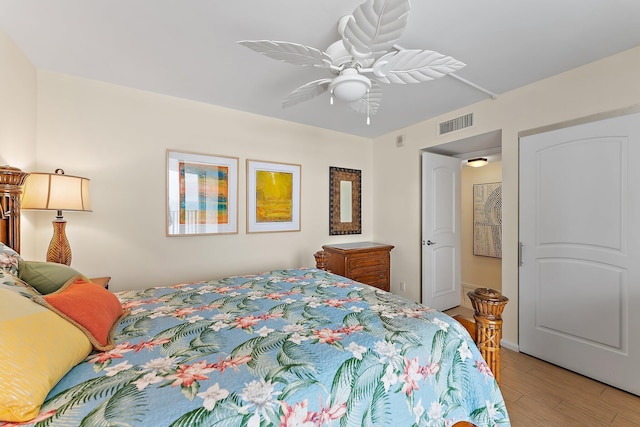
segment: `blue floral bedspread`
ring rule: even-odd
[[[91,355],[65,376],[49,394],[35,426],[323,426],[449,426],[464,419],[480,426],[509,426],[509,421],[502,395],[492,374],[464,327],[444,314],[392,294],[316,269],[295,269],[166,287],[116,293],[125,307],[132,310],[116,329],[116,349]]]

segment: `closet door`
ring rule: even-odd
[[[521,351],[633,393],[640,395],[640,269],[640,168],[635,163],[640,156],[640,113],[591,122],[525,137],[520,139],[520,239],[523,246],[519,282],[519,346]]]

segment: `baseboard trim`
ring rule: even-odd
[[[519,348],[518,344],[513,343],[509,341],[502,339],[500,343],[501,346],[513,351],[519,352]]]
[[[482,287],[481,285],[477,285],[466,282],[461,282],[461,305],[466,308],[473,309],[473,307],[470,300],[467,295],[468,292],[473,292],[474,290]]]

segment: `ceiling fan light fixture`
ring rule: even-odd
[[[488,159],[486,158],[478,157],[480,158],[475,158],[467,160],[467,165],[471,167],[480,167],[484,166],[488,164]]]
[[[340,73],[340,75],[333,79],[329,86],[329,89],[334,96],[339,99],[346,102],[355,102],[363,97],[371,87],[371,82],[367,77],[360,75],[356,69],[351,68],[347,68]]]
[[[380,106],[382,92],[379,83],[405,84],[426,82],[454,72],[465,66],[462,62],[438,52],[420,49],[404,49],[396,44],[407,24],[411,7],[410,0],[362,0],[361,4],[354,9],[353,13],[339,19],[337,28],[340,39],[333,42],[323,51],[313,47],[291,42],[268,40],[242,40],[238,43],[272,59],[296,65],[327,70],[332,77],[311,81],[295,89],[283,99],[282,106],[287,107],[309,100],[327,91],[331,94],[329,103],[333,105],[334,97],[345,103],[352,109],[360,113],[375,114]]]

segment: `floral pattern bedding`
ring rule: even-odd
[[[386,292],[316,269],[291,269],[205,282],[116,293],[131,314],[122,320],[115,333],[116,349],[92,354],[72,370],[50,392],[38,418],[28,425],[45,426],[324,426],[449,426],[464,419],[480,426],[509,426],[505,403],[493,376],[464,327],[444,314]]]

